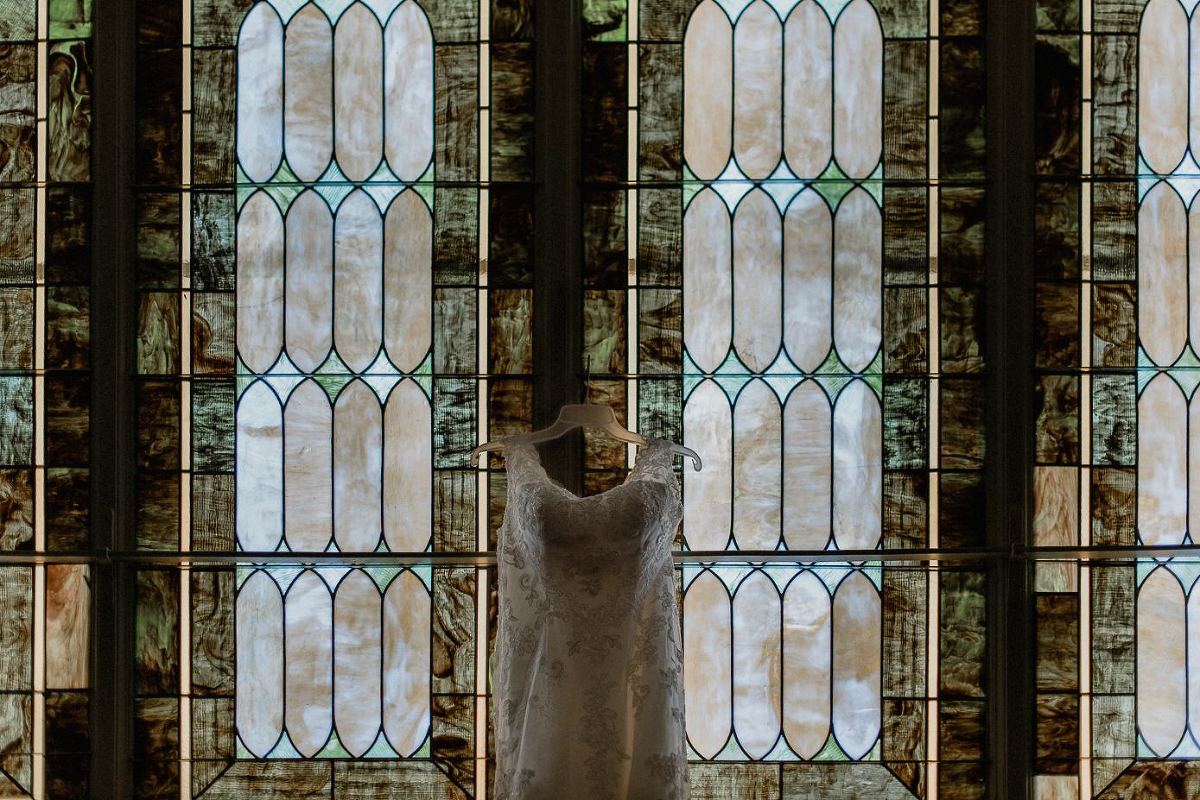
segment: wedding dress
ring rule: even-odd
[[[508,476],[507,505],[498,543],[499,615],[495,660],[496,799],[501,800],[685,800],[687,788],[681,648],[671,547],[683,511],[668,441],[652,440],[641,451],[624,484],[594,496],[579,497],[547,477],[534,446],[516,440],[504,445]]]

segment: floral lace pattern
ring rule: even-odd
[[[494,671],[496,703],[496,797],[500,800],[587,798],[591,800],[684,800],[687,791],[681,644],[670,547],[683,510],[667,442],[653,439],[641,452],[625,483],[595,496],[579,497],[547,477],[533,446],[518,439],[506,443],[505,454],[509,479],[506,511],[498,542],[499,616]]]

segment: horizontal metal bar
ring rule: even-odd
[[[851,550],[763,551],[673,551],[672,558],[677,565],[745,565],[790,566],[808,564],[882,562],[888,564],[949,564],[988,561],[1044,561],[1119,562],[1142,558],[1200,558],[1200,545],[1145,547],[1137,546],[1022,548],[1012,550],[994,549]],[[100,552],[77,551],[56,553],[0,552],[0,565],[91,564],[125,563],[148,566],[293,565],[344,566],[348,565],[453,566],[489,567],[497,564],[495,551],[451,553],[405,552],[331,552],[309,553],[258,551],[215,552],[211,551],[173,552],[125,551]]]

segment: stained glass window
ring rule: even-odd
[[[1059,386],[1055,411],[1044,410],[1039,443],[1062,431],[1064,446],[1047,449],[1039,475],[1042,538],[1128,549],[1124,557],[1063,574],[1051,588],[1039,638],[1050,642],[1054,625],[1066,633],[1067,646],[1046,647],[1038,668],[1059,673],[1059,682],[1070,694],[1062,700],[1038,699],[1043,743],[1063,725],[1071,731],[1070,744],[1055,753],[1064,762],[1050,770],[1070,777],[1037,779],[1065,783],[1081,797],[1124,797],[1151,786],[1157,797],[1183,796],[1195,792],[1197,745],[1195,648],[1198,642],[1194,559],[1185,550],[1194,543],[1194,393],[1197,383],[1193,305],[1195,254],[1190,240],[1197,176],[1194,95],[1196,20],[1192,3],[1142,1],[1083,4],[1082,19],[1061,20],[1054,52],[1041,45],[1066,87],[1058,115],[1073,126],[1082,108],[1083,125],[1053,153],[1059,175],[1083,175],[1082,190],[1074,184],[1043,238],[1062,254],[1051,284],[1039,288],[1044,324],[1060,344],[1054,366],[1069,374],[1041,379]],[[1081,22],[1083,59],[1076,28]]]
[[[202,0],[139,6],[139,96],[154,116],[139,127],[140,378],[139,547],[194,557],[191,565],[138,571],[137,778],[139,796],[370,796],[380,785],[422,795],[484,795],[486,724],[487,581],[482,571],[426,556],[484,552],[498,519],[489,498],[503,498],[503,476],[469,467],[469,451],[477,442],[530,422],[531,282],[524,230],[529,231],[532,58],[528,18],[498,14],[472,0],[292,3]],[[493,237],[490,218],[507,222]]]
[[[773,793],[831,796],[853,784],[869,794],[941,792],[942,797],[968,797],[984,791],[983,578],[977,571],[907,569],[882,559],[890,549],[981,546],[983,441],[981,324],[983,131],[981,9],[973,4],[709,0],[697,3],[585,3],[584,170],[585,364],[604,374],[592,383],[593,398],[621,405],[640,431],[682,441],[704,454],[704,472],[684,471],[682,599],[688,728],[694,780],[706,792],[743,791],[755,781]],[[600,439],[588,442],[585,483],[598,490],[619,479],[630,455]],[[746,554],[740,567],[712,560],[718,552]],[[767,554],[794,561],[755,565],[754,554]]]
[[[21,0],[3,4],[0,15],[0,547],[10,559],[0,569],[0,795],[8,797],[83,797],[88,794],[91,568],[60,556],[89,549],[91,360],[90,349],[92,94],[92,18],[90,2]]]

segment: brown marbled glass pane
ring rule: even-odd
[[[88,374],[52,373],[46,376],[44,404],[45,416],[45,454],[46,462],[55,466],[87,466],[89,461],[91,380]]]
[[[0,788],[15,797],[29,797],[28,793],[20,787],[32,785],[33,742],[32,707],[33,703],[31,694],[0,694],[0,725],[5,733],[3,749],[0,753],[0,765],[6,773],[0,776]]]
[[[477,482],[475,473],[462,470],[437,470],[434,474],[433,499],[433,547],[435,552],[457,552],[472,551],[476,549],[476,529],[475,525]]]
[[[33,568],[21,566],[0,567],[0,605],[4,610],[3,623],[0,627],[0,689],[7,691],[28,691],[32,689],[33,603]]]
[[[138,475],[136,494],[137,516],[137,541],[139,549],[172,551],[179,549],[180,479],[178,474],[163,474],[143,473]]]
[[[235,229],[235,199],[232,192],[194,192],[193,197],[192,220],[192,267],[193,288],[202,291],[226,290],[231,292],[235,287],[236,234]]]
[[[636,35],[643,40],[681,42],[691,13],[697,4],[697,0],[678,0],[678,1],[655,3],[640,3],[640,28]]]
[[[526,286],[531,284],[533,275],[534,209],[533,193],[529,189],[506,186],[492,186],[489,195],[489,235],[488,277],[490,286]]]
[[[181,178],[182,116],[182,55],[178,48],[155,49],[142,47],[137,52],[135,104],[139,110],[137,117],[137,181],[147,184],[178,184]]]
[[[490,0],[491,36],[493,40],[531,40],[533,36],[534,12],[534,0]]]
[[[34,218],[35,194],[33,189],[0,189],[0,284],[29,283],[34,282]],[[5,129],[0,124],[0,142],[4,142]]]
[[[926,772],[925,755],[927,702],[917,699],[897,699],[885,698],[883,702],[883,729],[881,737],[882,753],[885,764],[916,797],[923,797]]]
[[[923,187],[893,186],[884,186],[883,221],[883,275],[885,286],[926,284],[929,267],[927,241],[928,217],[928,192]]]
[[[86,800],[89,796],[90,739],[89,720],[89,694],[85,692],[52,691],[46,693],[45,705],[46,794],[59,800]]]
[[[181,327],[180,322],[180,299],[177,293],[149,292],[140,294],[138,345],[138,373],[145,375],[175,375],[179,369]]]
[[[903,379],[889,378],[885,379],[883,397],[884,428],[883,433],[884,465],[885,469],[917,469],[928,465],[928,382],[923,378]]]
[[[469,462],[470,451],[475,447],[477,436],[475,415],[477,387],[475,380],[443,378],[434,380],[433,397],[434,467],[463,467]]]
[[[984,325],[984,306],[979,289],[944,287],[939,294],[941,372],[946,373],[981,373],[984,367],[982,334]]]
[[[36,176],[35,149],[36,134],[35,125],[37,64],[36,44],[13,44],[0,47],[0,109],[0,142],[3,146],[4,157],[0,161],[0,182],[9,183],[33,181]]]
[[[471,188],[459,188],[440,187],[434,189],[434,280],[436,285],[475,285],[478,275],[478,190]]]
[[[1092,118],[1093,136],[1092,168],[1096,175],[1113,176],[1131,176],[1136,173],[1137,81],[1137,36],[1107,35],[1093,37],[1093,113]],[[1136,0],[1129,5],[1138,4],[1140,13],[1141,0]],[[1101,19],[1097,16],[1094,21],[1098,29]]]
[[[236,389],[233,381],[206,381],[193,381],[192,390],[192,447],[193,469],[204,472],[233,472],[234,466]]]
[[[921,698],[925,696],[927,640],[926,622],[927,616],[928,577],[921,569],[885,569],[883,573],[882,599],[883,617],[882,647],[883,657],[882,693],[886,697]]]
[[[194,0],[192,7],[194,38],[194,44],[201,47],[222,46],[235,46],[240,25],[246,13],[254,4],[255,0]]]
[[[232,762],[235,750],[234,741],[234,702],[232,698],[207,699],[203,698],[193,698],[191,706],[192,718],[192,762],[193,793],[198,794],[212,783]]]
[[[492,439],[515,434],[532,429],[533,383],[528,379],[507,380],[503,379],[493,379],[488,383],[489,399],[489,430]]]
[[[884,173],[890,179],[920,180],[926,178],[928,161],[926,123],[928,107],[928,91],[927,80],[929,44],[925,41],[886,40],[884,44],[884,110],[883,115],[884,137]]]
[[[939,694],[945,698],[965,697],[978,698],[984,697],[984,655],[986,651],[986,600],[985,595],[986,575],[980,572],[943,572],[941,579],[939,634],[940,649]]]
[[[628,80],[627,49],[623,44],[589,44],[583,44],[582,131],[582,176],[585,181],[624,181],[627,176],[627,122]]]
[[[944,36],[977,36],[983,33],[984,17],[984,3],[979,0],[940,0],[940,33]]]
[[[972,379],[944,379],[939,383],[940,395],[940,463],[943,468],[960,469],[979,469],[983,466],[985,443],[983,420],[983,411],[985,386],[981,381]]]
[[[435,42],[473,42],[478,35],[479,0],[424,0],[422,6],[432,25]]]
[[[243,760],[228,766],[220,763],[216,771],[219,775],[207,788],[202,787],[204,800],[238,800],[252,796],[258,800],[321,800],[332,797],[333,784],[332,780],[333,762],[288,760],[284,761]]]
[[[1136,468],[1097,468],[1092,471],[1091,499],[1092,519],[1092,542],[1098,545],[1133,545],[1136,539]]]
[[[461,785],[470,785],[474,779],[475,755],[474,695],[435,694],[432,699],[431,740],[432,758],[450,777]]]
[[[1092,628],[1091,676],[1093,692],[1098,694],[1115,693],[1133,693],[1136,687],[1135,602],[1135,566],[1120,564],[1092,568],[1091,612]]]
[[[88,549],[90,540],[89,521],[89,471],[85,468],[59,468],[46,469],[45,498],[46,522],[46,545],[48,550],[67,551],[80,551]]]
[[[1094,28],[1097,32],[1112,33],[1135,33],[1141,18],[1141,13],[1145,5],[1145,0],[1093,0],[1093,12]]]
[[[191,500],[192,506],[192,545],[195,550],[204,551],[225,552],[233,549],[234,537],[234,514],[233,475],[193,475],[192,480]]]
[[[491,47],[491,175],[493,180],[533,180],[533,126],[534,106],[533,75],[533,45],[525,43],[494,43]]]
[[[28,370],[33,368],[34,333],[34,293],[32,288],[2,288],[0,292],[0,370]]]
[[[179,386],[171,381],[144,381],[139,385],[138,404],[138,464],[141,468],[171,470],[179,467],[180,410],[179,405]]]
[[[174,570],[139,570],[137,576],[136,637],[135,642],[136,664],[136,690],[139,695],[172,695],[179,690],[179,572]]]
[[[1079,685],[1079,594],[1073,593],[1037,593],[1036,598],[1037,656],[1036,671],[1036,686],[1039,691],[1076,691]]]
[[[583,367],[596,374],[625,372],[626,358],[626,293],[621,290],[584,290],[584,334]]]
[[[141,192],[137,198],[137,227],[138,285],[143,288],[177,288],[180,284],[181,231],[181,201],[179,193]]]
[[[84,287],[49,287],[46,292],[46,368],[51,369],[83,369],[88,366],[90,358],[90,313],[89,290]]]
[[[594,287],[613,288],[625,285],[628,276],[625,191],[585,191],[583,198],[583,258],[586,285]]]
[[[477,293],[474,289],[452,288],[442,288],[434,290],[433,337],[433,369],[435,374],[474,374],[476,370],[476,335]]]
[[[682,176],[682,130],[683,48],[676,44],[642,44],[639,49],[638,179],[645,181],[678,181]]]
[[[1037,30],[1042,31],[1074,31],[1079,30],[1081,23],[1080,0],[1038,0],[1036,7]]]
[[[735,797],[836,798],[861,796],[875,798],[879,800],[907,800],[912,797],[911,791],[882,764],[864,763],[860,764],[807,762],[799,764],[785,764],[781,767],[782,775],[782,793],[778,795],[767,795],[714,794],[705,797],[720,798]]]
[[[1076,279],[1080,273],[1080,184],[1074,183],[1041,182],[1037,185],[1035,212],[1035,249],[1034,268],[1036,277],[1043,279]]]
[[[472,181],[478,178],[478,50],[476,44],[447,46],[441,45],[435,46],[435,82],[438,97],[435,107],[434,131],[435,139],[434,153],[435,173],[439,181]],[[445,41],[438,34],[435,26],[435,41]],[[426,4],[425,9],[432,19],[434,15]],[[439,202],[435,198],[435,211]],[[435,224],[435,232],[441,227]]]
[[[1094,279],[1132,281],[1136,279],[1138,270],[1137,245],[1137,212],[1138,206],[1136,185],[1131,182],[1096,182],[1093,187],[1093,246],[1092,267]]]
[[[922,287],[886,287],[884,291],[884,371],[888,374],[924,374],[928,369],[928,317],[927,308],[928,292]]]
[[[725,798],[776,798],[780,796],[780,773],[774,765],[762,764],[745,764],[693,763],[689,765],[689,786],[691,800],[719,800]]]
[[[236,330],[235,307],[235,297],[232,293],[198,292],[192,295],[192,369],[197,374],[232,374],[234,370],[234,337]]]
[[[1079,378],[1071,375],[1044,375],[1039,378],[1035,391],[1035,408],[1037,412],[1036,441],[1036,458],[1038,463],[1069,465],[1078,463],[1079,453]]]
[[[667,373],[678,373],[682,364],[682,291],[670,289],[643,289],[638,294],[639,317],[638,345],[639,349],[637,369],[640,374]]]
[[[1137,326],[1136,317],[1136,285],[1132,283],[1097,283],[1093,285],[1092,302],[1092,364],[1099,367],[1134,367],[1136,363]]]
[[[433,574],[433,606],[432,689],[436,694],[453,693],[469,693],[474,691],[475,653],[475,612],[474,597],[476,572],[467,568],[437,568]]]
[[[531,373],[533,367],[532,316],[532,289],[493,289],[489,295],[489,350],[490,372],[497,374]]]
[[[1037,694],[1037,718],[1036,751],[1035,771],[1042,774],[1075,774],[1078,770],[1079,748],[1079,696],[1075,694]]]
[[[1035,362],[1037,367],[1068,369],[1078,366],[1080,361],[1080,287],[1076,284],[1038,283],[1035,290],[1036,298],[1035,336],[1036,347]]]
[[[0,465],[24,465],[33,463],[33,380],[26,376],[0,377]]]
[[[178,774],[179,738],[178,700],[173,697],[160,698],[145,698],[136,700],[133,730],[135,759],[134,776],[136,796],[140,798],[175,798],[179,796]]]
[[[943,40],[941,46],[940,77],[940,158],[941,178],[981,178],[984,174],[985,144],[985,91],[983,45],[981,41],[974,39],[959,40]]]
[[[91,44],[86,41],[51,42],[48,48],[46,72],[47,94],[47,177],[53,181],[88,181],[91,173],[92,127],[92,85]]]
[[[236,128],[236,103],[231,101],[236,95],[236,51],[232,49],[197,49],[192,50],[192,85],[193,89],[192,138],[192,158],[193,182],[199,184],[232,183],[235,177],[235,137],[229,134]]]
[[[199,696],[213,696],[232,697],[235,689],[235,646],[234,613],[236,599],[235,574],[228,570],[199,570],[191,573],[191,667],[193,692]]]
[[[676,378],[657,378],[639,380],[639,430],[643,435],[667,439],[678,442],[682,440],[682,381]]]
[[[46,278],[48,283],[81,285],[90,283],[91,265],[91,188],[87,186],[51,186],[46,191]],[[3,209],[3,194],[0,194],[0,209]],[[0,265],[4,261],[0,255]]]
[[[969,284],[982,282],[984,274],[984,237],[987,208],[985,191],[979,187],[964,186],[960,187],[943,187],[939,193],[940,218],[938,271],[942,282],[953,284]]]
[[[643,287],[648,285],[677,287],[682,285],[682,217],[683,211],[682,188],[645,188],[639,192],[638,271],[638,280]]]
[[[10,469],[0,469],[0,551],[24,550],[31,548],[33,539],[33,477],[31,469]]]
[[[1132,465],[1136,463],[1137,443],[1137,400],[1136,379],[1134,375],[1111,375],[1095,374],[1093,380],[1092,415],[1092,460],[1094,464],[1117,465]]]
[[[925,547],[928,542],[928,489],[929,473],[923,469],[908,471],[885,470],[883,493],[883,548],[888,549],[917,549]]]
[[[966,762],[982,760],[984,754],[985,736],[986,704],[980,701],[966,700],[956,700],[939,703],[939,760],[943,762]]]
[[[1035,44],[1035,74],[1036,78],[1035,115],[1035,163],[1037,173],[1047,175],[1078,175],[1081,168],[1080,135],[1080,121],[1082,110],[1082,95],[1080,66],[1081,45],[1079,36],[1052,35],[1038,35]]]
[[[942,471],[939,476],[939,545],[945,548],[959,548],[982,547],[986,539],[985,526],[986,495],[981,472],[960,472]]]

